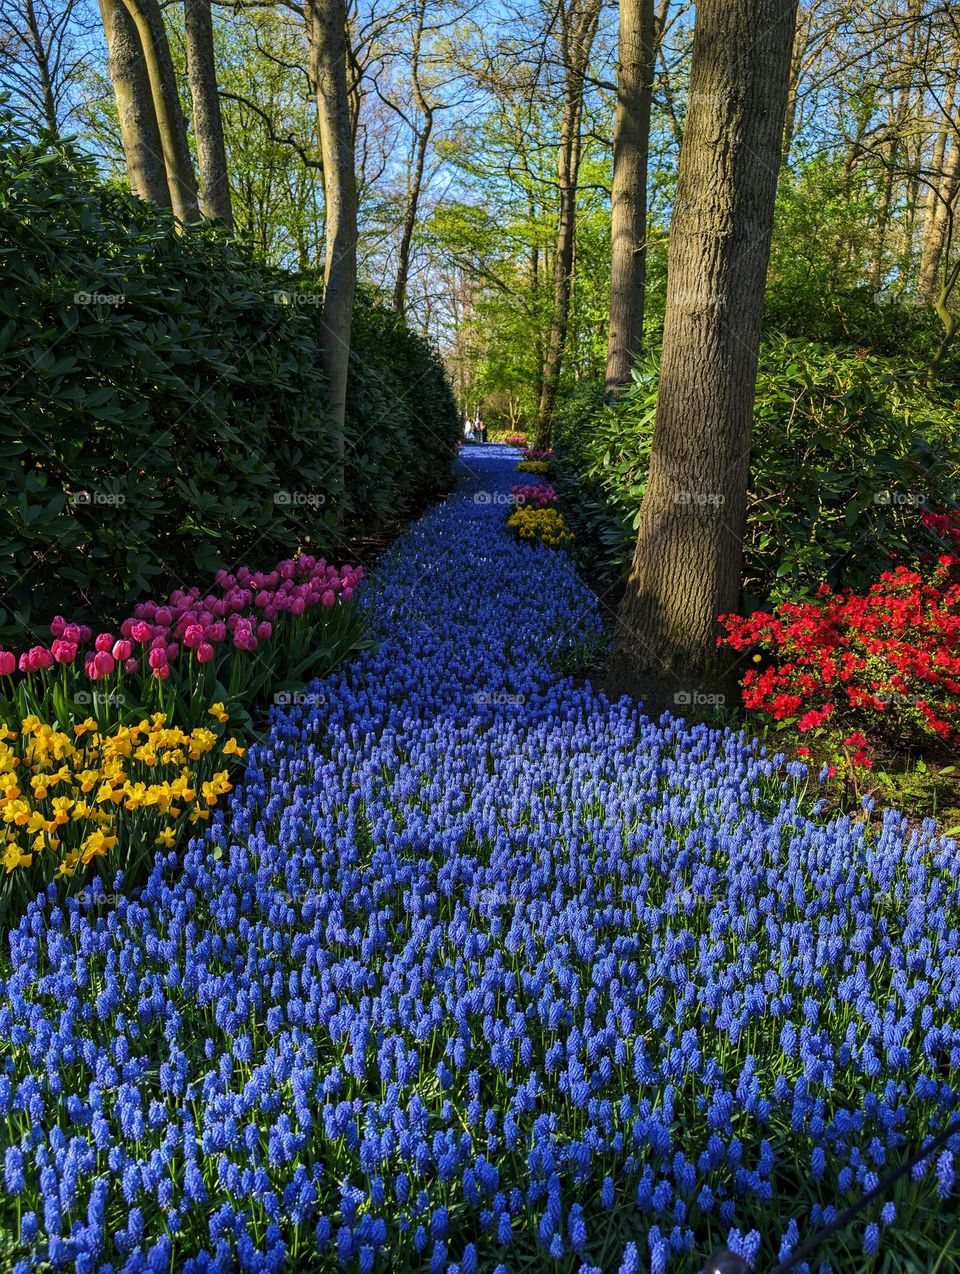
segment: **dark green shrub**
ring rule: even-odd
[[[822,582],[858,586],[876,577],[893,556],[909,557],[925,539],[918,515],[925,509],[952,506],[958,493],[957,410],[928,387],[924,369],[899,360],[875,358],[853,351],[775,337],[764,343],[758,380],[745,567],[747,602],[754,603],[812,591]],[[600,566],[624,574],[631,560],[637,516],[645,485],[656,397],[656,365],[651,359],[638,370],[635,385],[620,403],[604,404],[598,390],[570,401],[558,420],[555,436],[562,489],[598,547]]]
[[[52,150],[22,139],[9,121],[0,120],[0,248],[6,285],[0,295],[0,471],[5,492],[0,509],[0,629],[44,624],[56,608],[105,616],[144,593],[208,578],[223,563],[270,562],[307,542],[322,552],[336,546],[344,529],[394,514],[447,479],[459,425],[440,361],[422,340],[364,298],[359,302],[345,486],[341,486],[320,365],[319,294],[315,286],[265,266],[212,232],[176,233],[169,217],[98,181],[92,167],[66,149]]]

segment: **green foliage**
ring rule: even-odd
[[[821,154],[802,159],[783,174],[778,191],[776,221],[765,301],[767,326],[781,334],[818,342],[857,347],[876,355],[898,357],[911,356],[928,365],[943,334],[932,304],[910,292],[905,281],[915,281],[919,263],[910,259],[899,261],[882,249],[875,226],[878,217],[876,185],[864,169],[846,164],[836,157]]]
[[[879,359],[857,352],[777,337],[765,342],[758,379],[745,566],[747,602],[753,604],[810,591],[825,580],[834,585],[863,585],[888,565],[892,556],[908,556],[923,537],[919,514],[924,509],[952,506],[958,494],[957,421],[953,407],[927,386],[924,369],[902,360]],[[555,433],[561,494],[567,505],[573,500],[579,521],[597,547],[599,567],[624,574],[630,562],[652,438],[657,372],[652,359],[639,368],[634,386],[619,403],[605,404],[598,386],[570,399],[559,417]]]
[[[399,332],[397,322],[361,301],[351,389],[359,399],[352,409],[347,488],[342,490],[320,366],[319,292],[259,262],[210,231],[178,235],[168,216],[96,181],[92,168],[69,152],[33,145],[0,120],[0,243],[8,285],[0,298],[0,466],[5,494],[0,508],[0,538],[9,548],[0,565],[1,628],[45,622],[54,608],[108,614],[120,604],[165,585],[209,577],[217,567],[249,555],[256,562],[291,553],[300,542],[329,548],[340,525],[392,513],[446,475],[459,428],[440,362],[416,335]]]

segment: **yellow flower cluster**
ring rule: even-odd
[[[156,713],[134,725],[115,726],[103,734],[92,717],[73,726],[71,732],[62,731],[31,715],[22,720],[19,733],[0,725],[0,859],[6,875],[35,865],[46,877],[72,877],[77,869],[111,853],[119,840],[173,847],[181,826],[209,818],[209,810],[231,787],[226,769],[213,771],[217,758],[244,755],[235,738],[222,741],[214,730],[198,727],[189,732],[168,725],[165,713]],[[227,719],[222,702],[208,711],[221,724]]]
[[[554,507],[536,508],[524,505],[518,508],[508,519],[507,524],[521,540],[534,542],[539,541],[552,548],[562,548],[572,542],[574,538],[560,513]]]
[[[525,460],[520,462],[516,466],[516,471],[534,474],[543,475],[547,473],[550,466],[548,461],[532,460]]]

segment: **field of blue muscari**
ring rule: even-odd
[[[878,835],[851,818],[819,814],[814,783],[743,735],[667,719],[656,722],[552,671],[600,634],[597,606],[564,554],[512,542],[498,498],[515,481],[509,452],[466,448],[460,493],[409,529],[383,561],[365,596],[380,643],[313,688],[313,701],[275,712],[228,809],[182,859],[162,856],[139,899],[35,906],[11,935],[0,987],[0,1107],[5,1179],[0,1208],[0,1269],[167,1270],[552,1271],[697,1271],[713,1247],[728,1242],[759,1270],[768,1269],[956,1113],[960,1067],[960,858],[954,844],[888,813]],[[958,1256],[953,1156],[944,1149],[819,1252],[813,1269],[952,1269]]]

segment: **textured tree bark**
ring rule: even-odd
[[[554,268],[554,307],[547,347],[536,429],[537,446],[547,447],[551,434],[567,336],[576,233],[577,190],[581,152],[581,126],[585,78],[599,16],[600,0],[576,0],[569,8],[562,4],[560,10],[564,75],[564,93],[558,162],[559,215]]]
[[[201,206],[203,215],[232,229],[232,213],[228,170],[214,56],[212,16],[210,0],[184,0],[185,40],[189,83],[193,108],[194,133],[201,184]]]
[[[797,0],[699,0],[695,25],[688,110],[671,231],[667,304],[654,439],[633,564],[617,620],[609,674],[611,688],[629,689],[650,682],[676,690],[693,686],[715,668],[716,616],[739,605],[751,429],[764,289],[769,254]]]
[[[108,66],[117,106],[121,136],[130,187],[139,198],[169,208],[171,204],[161,143],[143,51],[137,30],[122,0],[99,0],[108,51]]]
[[[344,453],[344,420],[353,308],[356,283],[357,202],[353,127],[348,82],[347,17],[343,0],[308,0],[306,11],[311,77],[315,86],[324,183],[326,235],[324,269],[324,293],[321,320],[325,335],[323,359],[328,382],[329,409],[335,422],[336,451],[341,463]]]
[[[122,0],[136,28],[144,57],[159,134],[173,213],[182,224],[196,223],[200,216],[194,170],[187,139],[186,123],[181,106],[175,73],[161,11],[157,0]]]
[[[633,364],[642,347],[645,302],[647,177],[651,108],[656,50],[654,0],[619,0],[619,58],[611,198],[611,292],[605,388],[608,395],[618,396],[630,383]]]

